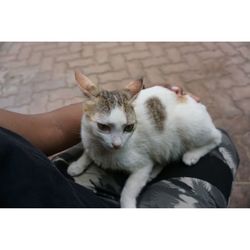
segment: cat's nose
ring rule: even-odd
[[[121,146],[122,142],[120,137],[118,136],[114,136],[112,139],[112,145],[114,149],[119,149]]]
[[[119,149],[121,146],[121,144],[112,143],[113,148],[115,149]]]

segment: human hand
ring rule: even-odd
[[[193,93],[185,92],[181,87],[177,86],[170,86],[170,89],[176,93],[176,95],[181,96],[188,95],[190,96],[198,102],[200,102],[200,98],[192,94]]]

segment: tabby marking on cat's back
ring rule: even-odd
[[[154,123],[156,129],[160,131],[164,130],[164,124],[167,116],[165,107],[164,106],[158,97],[152,97],[146,101],[146,106],[149,116],[152,120]]]

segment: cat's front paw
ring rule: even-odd
[[[189,166],[196,164],[199,160],[200,159],[200,155],[199,155],[195,152],[186,152],[183,156],[183,158],[182,159],[185,164]]]
[[[136,208],[136,200],[135,199],[131,199],[127,200],[129,199],[125,200],[121,199],[120,204],[121,204],[121,208]]]
[[[79,175],[83,172],[84,168],[84,166],[77,161],[76,161],[72,163],[70,163],[72,164],[68,167],[67,172],[69,175],[75,177],[73,176],[77,176]]]

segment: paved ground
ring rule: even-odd
[[[143,76],[146,83],[169,82],[182,86],[187,90],[201,97],[202,101],[206,104],[217,126],[225,128],[229,132],[236,144],[241,158],[241,162],[234,187],[230,207],[250,207],[250,170],[249,166],[250,158],[250,43],[115,43],[0,43],[0,107],[17,112],[31,114],[52,110],[62,106],[81,101],[81,93],[75,85],[73,72],[75,68],[80,69],[93,80],[109,88],[120,87],[132,79]]]

